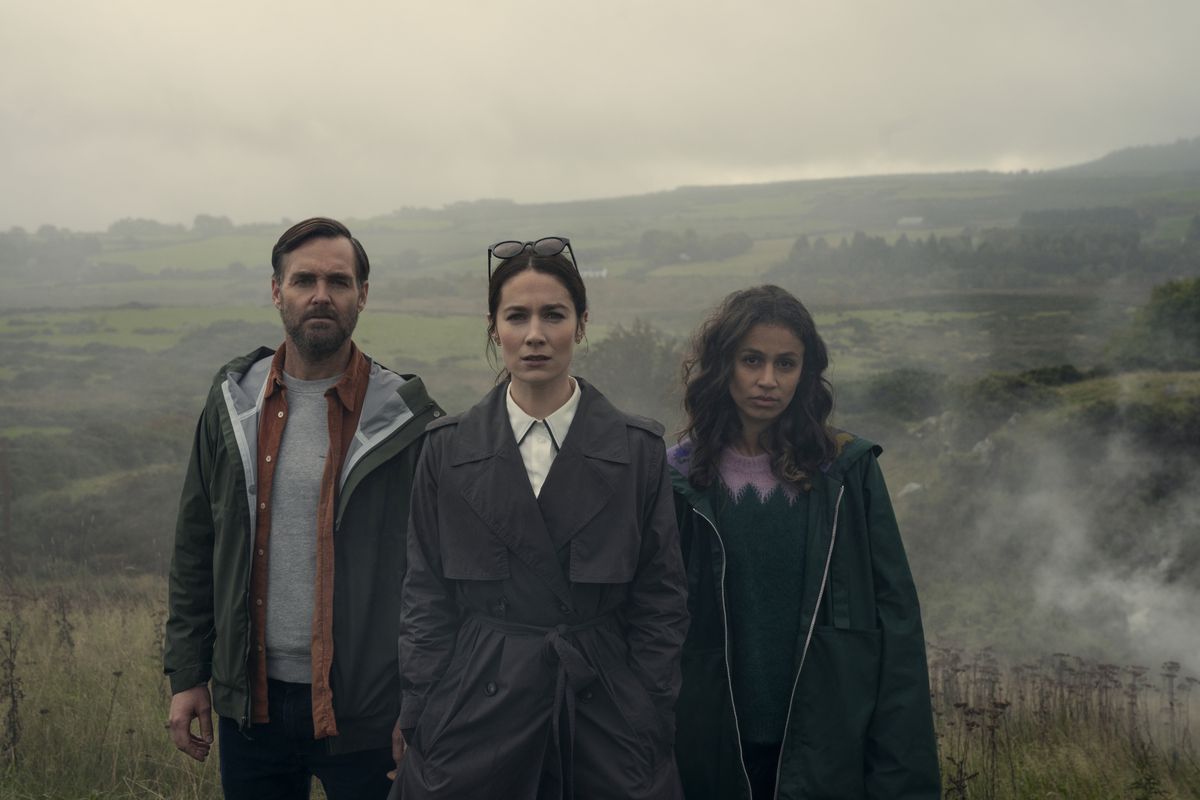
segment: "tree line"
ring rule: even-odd
[[[859,231],[833,245],[823,237],[798,236],[786,260],[768,272],[768,278],[790,286],[816,278],[858,277],[902,281],[924,288],[1015,289],[1118,279],[1150,285],[1171,278],[1200,274],[1200,215],[1193,217],[1184,237],[1176,241],[1149,241],[1143,234],[1144,222],[1131,212],[1114,211],[1094,217],[1088,224],[1080,224],[1081,212],[1040,212],[1024,215],[1018,227],[911,238],[904,233],[893,241]]]

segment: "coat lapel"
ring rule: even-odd
[[[581,389],[580,403],[567,435],[552,465],[538,498],[538,503],[553,546],[556,551],[566,546],[575,535],[606,506],[615,491],[619,471],[630,462],[626,424],[620,413],[595,389],[578,378]]]
[[[533,492],[510,426],[505,405],[506,384],[496,387],[479,403],[461,416],[456,444],[449,466],[460,476],[457,480],[461,495],[477,516],[485,522],[493,534],[564,602],[571,602],[568,582],[559,564],[547,525]]]

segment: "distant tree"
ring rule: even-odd
[[[149,236],[182,232],[184,227],[178,224],[172,225],[164,224],[152,219],[142,218],[124,218],[109,224],[108,233],[113,235],[130,237]]]
[[[673,232],[656,229],[650,229],[643,232],[638,245],[638,255],[643,259],[653,264],[661,265],[677,262],[683,250],[683,241],[679,235]]]
[[[941,374],[918,369],[904,368],[881,373],[856,381],[848,381],[838,388],[836,399],[839,410],[857,412],[868,411],[887,414],[905,420],[918,420],[938,414],[945,408],[947,401],[947,377]]]
[[[1200,368],[1200,277],[1167,282],[1154,288],[1147,304],[1138,311],[1130,328],[1115,337],[1111,347],[1115,359],[1121,366],[1187,370]]]
[[[192,229],[193,233],[203,237],[214,237],[233,233],[234,225],[228,216],[214,216],[206,214],[198,214],[194,219]]]
[[[788,261],[793,264],[799,264],[804,262],[809,256],[812,250],[808,237],[804,235],[800,235],[795,241],[789,253]]]
[[[677,426],[680,418],[680,368],[683,347],[679,341],[639,318],[629,328],[618,324],[605,339],[593,345],[578,358],[580,374],[596,386],[626,411],[655,418],[667,425],[669,431]]]
[[[1185,237],[1185,241],[1191,244],[1200,244],[1200,213],[1192,217]]]
[[[14,266],[18,265],[25,266],[29,261],[31,253],[31,243],[29,234],[22,227],[12,227],[7,233],[0,233],[0,264],[8,266]]]
[[[1021,214],[1018,223],[1018,227],[1059,230],[1084,228],[1118,230],[1122,229],[1137,230],[1150,220],[1144,220],[1134,209],[1118,207],[1093,207],[1087,208],[1028,211]]]

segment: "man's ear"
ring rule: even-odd
[[[357,305],[358,311],[362,311],[366,304],[369,290],[369,282],[364,281],[361,285],[358,295],[358,300]]]
[[[281,289],[278,278],[273,273],[271,281],[271,290],[273,303],[276,308],[280,310],[282,301],[281,294]]]

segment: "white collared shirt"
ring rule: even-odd
[[[542,420],[532,417],[519,407],[511,395],[511,384],[506,396],[506,405],[511,426],[535,496],[539,495],[555,457],[569,430],[580,401],[581,389],[579,382],[571,378],[572,394],[562,406]]]

